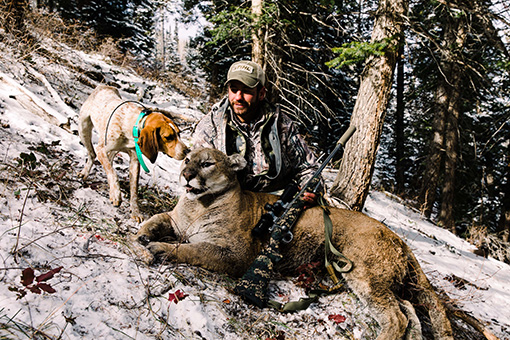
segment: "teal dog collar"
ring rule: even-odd
[[[137,158],[142,168],[146,173],[150,172],[145,163],[143,159],[142,154],[140,147],[138,143],[140,135],[140,133],[144,126],[145,122],[144,118],[145,118],[151,113],[149,110],[145,109],[140,112],[140,113],[134,126],[133,125],[133,130],[132,132],[135,144],[135,147]],[[142,124],[141,126],[140,128],[140,124]]]

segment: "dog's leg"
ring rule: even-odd
[[[92,142],[92,134],[93,124],[89,116],[82,113],[82,115],[80,115],[78,127],[79,136],[82,143],[85,147],[88,154],[86,163],[79,175],[85,180],[88,176],[96,156]]]
[[[136,151],[132,150],[129,153],[130,160],[129,171],[130,193],[130,203],[131,217],[138,222],[140,222],[144,219],[139,210],[138,201],[138,189],[139,181],[140,165],[137,159]]]
[[[100,137],[100,140],[96,148],[97,156],[98,159],[102,165],[107,175],[107,179],[109,186],[109,196],[110,200],[114,206],[119,206],[121,202],[121,192],[118,177],[113,167],[112,162],[113,159],[116,154],[114,151],[107,153],[104,146],[104,141],[103,143]]]

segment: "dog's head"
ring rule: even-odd
[[[158,152],[162,152],[177,160],[183,160],[189,150],[181,140],[179,134],[179,129],[175,123],[170,119],[162,114],[157,112],[154,112],[147,116],[144,127],[140,132],[139,143],[140,148],[143,154],[153,163],[157,160]]]

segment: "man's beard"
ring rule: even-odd
[[[233,101],[231,104],[232,107],[235,114],[243,116],[246,115],[251,112],[252,107],[249,103],[245,102]],[[235,105],[239,105],[239,104],[243,106],[241,107],[239,107]]]
[[[250,103],[243,101],[235,101],[231,102],[231,107],[235,115],[239,118],[243,120],[247,120],[249,121],[255,118],[256,117],[259,104],[258,100],[250,104]],[[237,107],[236,109],[236,103],[240,104],[243,106],[241,107]]]

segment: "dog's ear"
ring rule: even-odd
[[[140,131],[139,143],[138,143],[142,152],[153,164],[156,160],[158,155],[159,146],[158,148],[157,128],[150,126],[146,126]]]
[[[233,154],[229,156],[228,157],[230,162],[231,168],[235,171],[239,171],[245,168],[247,164],[247,162],[243,156],[239,154]]]

